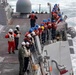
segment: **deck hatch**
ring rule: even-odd
[[[69,42],[69,46],[73,46],[73,41],[69,39],[68,42]]]
[[[75,54],[74,51],[74,49],[72,48],[70,48],[70,54]]]

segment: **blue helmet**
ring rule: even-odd
[[[48,17],[48,21],[51,21],[50,17],[49,19]]]
[[[31,32],[29,33],[33,32],[33,28],[30,28],[29,32]]]
[[[62,17],[62,15],[60,14],[57,15],[60,17]]]
[[[42,26],[44,26],[43,22],[41,25]]]
[[[34,11],[31,12],[34,13]]]
[[[45,19],[42,21],[45,22]]]
[[[61,19],[60,17],[60,21],[63,21],[62,17]]]
[[[38,28],[40,26],[37,24],[34,26]]]
[[[44,18],[43,22],[47,22],[46,18],[45,20]]]
[[[52,20],[52,22],[56,22],[56,20]]]
[[[35,27],[34,26],[34,30],[37,30],[39,28]]]
[[[54,7],[57,7],[57,4],[55,4]]]
[[[52,12],[55,12],[56,10],[55,6],[52,10]]]

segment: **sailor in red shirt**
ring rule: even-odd
[[[51,19],[49,18],[48,17],[48,22],[47,23],[48,29],[51,29],[52,25],[51,23]]]
[[[34,27],[36,22],[37,17],[35,13],[34,12],[33,10],[32,12],[29,16],[30,22],[31,27]]]
[[[24,41],[25,43],[28,42],[31,44],[32,44],[32,37],[30,33],[28,32],[26,32],[25,35]]]
[[[7,37],[8,41],[8,51],[10,55],[11,53],[11,48],[12,50],[13,55],[15,52],[14,53],[15,46],[15,42],[14,37],[15,39],[16,35],[13,31],[13,29],[9,29],[9,31],[5,36],[6,39]]]
[[[34,52],[35,48],[34,47],[34,38],[32,37],[30,32],[26,32],[24,40],[25,44],[27,42],[29,42],[30,46],[30,51],[33,52]]]

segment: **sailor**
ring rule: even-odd
[[[38,27],[35,26],[34,29],[35,34],[38,35],[39,35],[39,32]]]
[[[58,10],[58,5],[56,4],[54,6],[56,14]]]
[[[57,14],[61,12],[60,11],[59,4],[55,4],[54,7]]]
[[[63,21],[62,17],[61,19],[60,17],[57,21],[57,24]]]
[[[47,40],[51,40],[51,31],[52,25],[51,20],[52,19],[48,18],[47,26],[48,26],[47,38]]]
[[[42,38],[41,43],[44,44],[45,42],[45,40],[46,36],[44,28],[44,24],[41,24],[42,33],[41,36],[41,40]]]
[[[25,50],[24,52],[25,48],[25,42],[22,42],[21,44],[21,48],[20,48],[18,53],[19,65],[19,75],[23,75],[23,71],[24,61],[24,56]]]
[[[42,29],[40,25],[36,24],[35,27],[37,27],[37,30],[35,31],[36,33],[35,34],[39,36],[40,40],[41,40]]]
[[[29,57],[31,56],[30,47],[30,43],[28,42],[26,42],[24,50],[24,65],[23,70],[24,74],[27,70],[27,69],[29,62]]]
[[[51,29],[52,37],[53,42],[56,38],[56,29],[57,27],[55,22],[57,21],[53,20],[52,21],[52,31]]]
[[[48,20],[44,19],[42,25],[43,23],[44,29],[44,30],[42,34],[42,36],[44,40],[43,39],[44,43],[48,40],[48,30],[47,21]]]
[[[6,39],[7,37],[8,41],[8,51],[10,55],[11,53],[11,49],[12,47],[12,52],[14,55],[15,51],[14,53],[15,46],[15,42],[14,37],[15,39],[16,35],[13,31],[13,29],[9,29],[9,31],[5,36]]]
[[[31,53],[32,51],[33,53],[35,49],[34,46],[34,39],[32,35],[31,34],[31,30],[33,29],[30,29],[29,32],[26,32],[24,40],[25,42],[29,42],[30,46]],[[33,33],[33,35],[34,35],[34,34]]]
[[[52,25],[51,23],[51,19],[49,18],[48,17],[48,22],[47,23],[48,29],[51,29]]]
[[[30,23],[31,27],[34,27],[36,22],[37,17],[35,13],[34,12],[33,10],[32,12],[29,16],[30,19]]]
[[[35,35],[36,35],[34,31],[36,29],[33,27],[31,28],[30,28],[29,32],[33,38]]]
[[[52,13],[54,20],[58,20],[59,17],[57,13],[55,12]]]
[[[20,35],[21,34],[20,31],[20,26],[18,25],[16,25],[16,30],[15,28],[14,32],[17,36],[15,38],[15,49],[18,50],[18,47]]]
[[[26,32],[24,40],[26,42],[24,43],[29,42],[31,44],[32,44],[32,40],[33,42],[31,34],[28,32]]]

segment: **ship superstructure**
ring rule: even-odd
[[[11,17],[13,10],[9,4],[8,5],[7,0],[0,0],[0,24],[5,25],[9,24],[10,21],[12,16]]]

